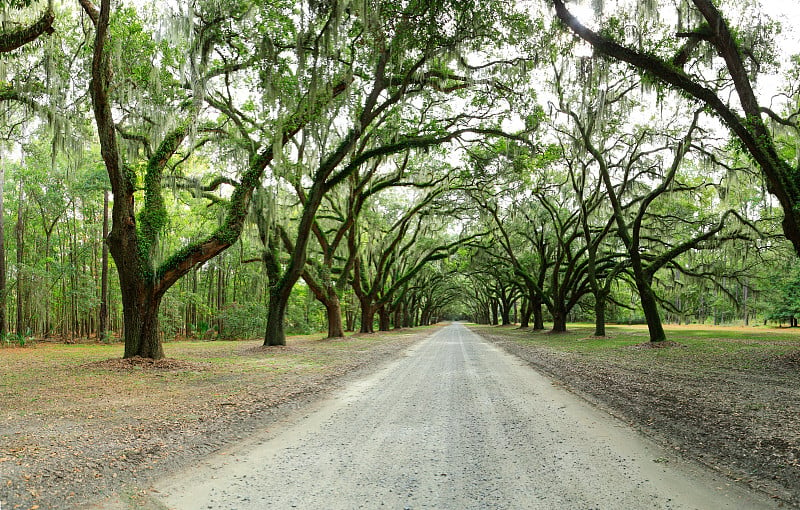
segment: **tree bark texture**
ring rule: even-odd
[[[328,326],[328,331],[327,338],[339,338],[344,337],[344,331],[342,319],[341,305],[338,296],[334,289],[332,292],[332,296],[324,305],[326,309],[326,314]]]
[[[16,261],[18,269],[16,287],[17,295],[16,304],[16,324],[15,331],[18,336],[25,334],[24,315],[24,301],[25,281],[23,268],[24,258],[25,223],[24,208],[24,194],[22,181],[19,183],[18,196],[17,221],[15,226],[16,246]]]
[[[605,326],[606,304],[605,293],[601,292],[595,293],[595,304],[594,308],[595,316],[595,327],[594,336],[599,337],[606,337],[606,331]]]
[[[391,313],[389,309],[386,305],[382,305],[378,308],[379,322],[379,331],[389,331],[391,328],[391,320],[390,322]]]
[[[97,338],[102,341],[108,340],[108,284],[109,252],[106,240],[108,235],[109,223],[109,201],[108,192],[104,190],[102,240],[101,271],[101,290],[98,323],[98,331]]]
[[[5,168],[2,160],[0,160],[0,340],[4,339],[7,333],[6,308],[6,299],[7,295],[6,284],[6,276],[5,239],[4,202],[3,198],[5,186]]]
[[[286,346],[285,325],[284,327],[286,309],[288,302],[288,297],[284,298],[281,293],[285,292],[285,288],[275,286],[270,289],[270,297],[268,307],[267,321],[264,346]]]
[[[567,331],[567,311],[560,307],[555,307],[551,312],[552,317],[553,321],[553,325],[551,331],[553,333],[562,333]]]
[[[533,329],[536,331],[544,330],[544,319],[542,305],[543,307],[541,300],[532,301],[531,305],[534,321]]]
[[[532,307],[528,298],[523,299],[520,311],[520,329],[526,329],[530,327],[530,320],[532,313]]]
[[[122,294],[125,340],[125,356],[163,357],[163,350],[160,345],[157,315],[162,296],[172,285],[198,265],[214,257],[236,242],[242,231],[253,192],[274,156],[272,143],[268,143],[252,155],[249,166],[231,195],[228,209],[221,225],[209,236],[186,246],[170,256],[158,267],[154,267],[152,251],[157,243],[157,237],[166,224],[166,210],[161,191],[161,178],[168,161],[178,149],[196,118],[195,111],[185,112],[187,119],[165,136],[154,155],[148,162],[144,179],[144,204],[139,219],[141,230],[137,227],[135,200],[136,177],[131,169],[124,166],[118,146],[116,128],[113,118],[110,94],[113,89],[112,78],[109,25],[111,0],[102,0],[99,9],[89,0],[78,0],[96,28],[92,65],[92,77],[89,87],[102,155],[110,180],[113,197],[112,224],[107,242],[119,274]],[[310,113],[344,91],[351,80],[331,85],[330,94],[321,94],[314,98],[314,103],[302,104],[278,136],[285,143],[300,130],[311,117]],[[275,330],[282,330],[282,324],[278,324]]]
[[[13,31],[0,33],[0,53],[5,53],[10,52],[28,43],[33,41],[44,34],[52,34],[54,31],[52,26],[55,20],[55,16],[52,8],[48,8],[39,19],[30,25]]]
[[[364,301],[361,301],[361,320],[359,333],[374,333],[374,319],[377,308],[368,300]]]

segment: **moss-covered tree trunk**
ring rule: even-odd
[[[374,320],[377,307],[368,300],[361,300],[361,314],[360,333],[374,333]]]
[[[327,321],[328,323],[328,333],[327,338],[339,338],[344,337],[344,332],[340,300],[334,290],[333,295],[335,296],[325,304]]]
[[[146,286],[139,292],[123,292],[124,340],[125,344],[124,358],[129,358],[137,356],[146,358],[159,359],[163,358],[164,354],[159,323],[159,310],[161,298],[153,293],[153,289]],[[139,280],[138,284],[144,283]]]
[[[286,345],[286,340],[284,324],[285,320],[285,315],[288,302],[288,298],[282,298],[282,289],[277,286],[270,288],[270,297],[268,307],[264,346],[282,346]]]
[[[138,212],[135,202],[139,188],[138,177],[133,169],[124,163],[117,139],[117,128],[112,112],[112,94],[118,84],[112,83],[110,22],[111,0],[101,0],[99,7],[90,0],[79,0],[80,5],[96,28],[89,89],[103,159],[109,178],[114,199],[112,211],[112,227],[108,237],[109,248],[120,276],[125,332],[126,356],[163,357],[158,328],[158,307],[165,292],[184,275],[233,245],[241,235],[253,193],[274,158],[275,143],[285,144],[324,109],[335,97],[344,92],[352,79],[344,79],[299,104],[292,118],[288,119],[275,139],[261,145],[252,140],[249,165],[234,188],[222,223],[210,234],[184,246],[169,256],[157,268],[152,257],[169,221],[161,185],[165,168],[197,121],[201,105],[195,100],[184,102],[188,109],[177,113],[184,119],[164,136],[148,159],[143,178],[145,201]],[[276,324],[276,331],[282,331],[282,321]],[[290,276],[296,276],[293,268]]]
[[[24,26],[11,31],[3,30],[0,34],[0,53],[7,53],[12,51],[33,41],[44,34],[51,34],[55,31],[52,26],[55,20],[55,15],[52,7],[48,7],[36,21],[27,26]]]

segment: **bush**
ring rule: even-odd
[[[244,339],[255,338],[263,335],[266,328],[267,307],[264,304],[251,302],[249,303],[233,303],[226,306],[220,313],[220,317],[223,327],[220,336],[227,339]]]

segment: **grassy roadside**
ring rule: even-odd
[[[684,456],[704,464],[736,481],[765,492],[787,505],[800,507],[800,345],[800,330],[730,327],[674,326],[667,328],[668,338],[674,343],[662,348],[647,348],[647,328],[638,326],[612,326],[608,328],[609,338],[593,338],[591,325],[576,325],[566,334],[524,331],[509,327],[471,326],[479,334],[530,363],[534,367]]]
[[[165,344],[168,359],[152,364],[144,361],[122,362],[122,345],[40,343],[28,348],[0,348],[0,501],[3,509],[28,508],[74,508],[80,504],[118,492],[134,493],[160,472],[174,469],[254,430],[266,428],[285,409],[334,388],[345,376],[370,368],[401,353],[406,348],[430,333],[433,328],[421,328],[319,341],[319,336],[289,337],[286,347],[262,348],[259,341],[188,341]]]

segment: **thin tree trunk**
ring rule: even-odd
[[[16,250],[17,278],[17,286],[16,326],[15,330],[18,335],[24,335],[24,326],[23,321],[24,313],[23,309],[24,301],[23,296],[25,287],[24,282],[24,272],[23,268],[24,252],[24,231],[25,227],[24,218],[24,194],[22,181],[20,180],[18,192],[18,199],[17,220],[15,228],[15,232],[17,245]]]
[[[530,327],[530,319],[532,314],[533,308],[529,299],[523,297],[522,303],[520,309],[520,329],[526,329]]]
[[[43,296],[44,302],[44,309],[43,336],[45,338],[49,338],[51,331],[51,319],[50,314],[51,300],[50,302],[51,292],[45,292]],[[45,268],[45,278],[49,278],[50,272],[50,246],[52,234],[52,229],[50,229],[45,231],[45,246],[44,250]],[[46,284],[46,280],[42,283]]]
[[[749,327],[749,320],[748,299],[748,284],[743,284],[742,292],[743,296],[743,311],[744,325]],[[1,227],[0,230],[1,232]]]
[[[398,304],[395,310],[393,322],[394,329],[401,329],[403,326],[403,320],[404,312],[403,314],[404,307],[402,304]]]
[[[217,294],[216,300],[217,304],[216,324],[216,330],[218,335],[222,335],[224,326],[223,321],[223,310],[226,304],[226,292],[227,282],[226,273],[223,268],[222,262],[218,267]]]
[[[189,306],[189,321],[187,325],[187,333],[190,329],[196,335],[196,328],[198,319],[197,314],[197,304],[198,280],[198,270],[196,267],[191,273],[191,290],[193,298],[192,299]]]
[[[215,271],[213,267],[210,267],[207,272],[207,281],[205,301],[207,310],[206,322],[208,329],[213,329],[214,325],[214,281]],[[204,332],[205,334],[210,332]]]
[[[0,340],[4,338],[7,334],[6,315],[6,270],[5,247],[5,234],[4,205],[5,169],[2,159],[0,162]]]
[[[109,200],[108,191],[104,190],[103,215],[102,240],[101,280],[101,295],[99,315],[99,322],[98,339],[104,341],[108,341],[108,285],[109,253],[107,240],[109,225]]]

